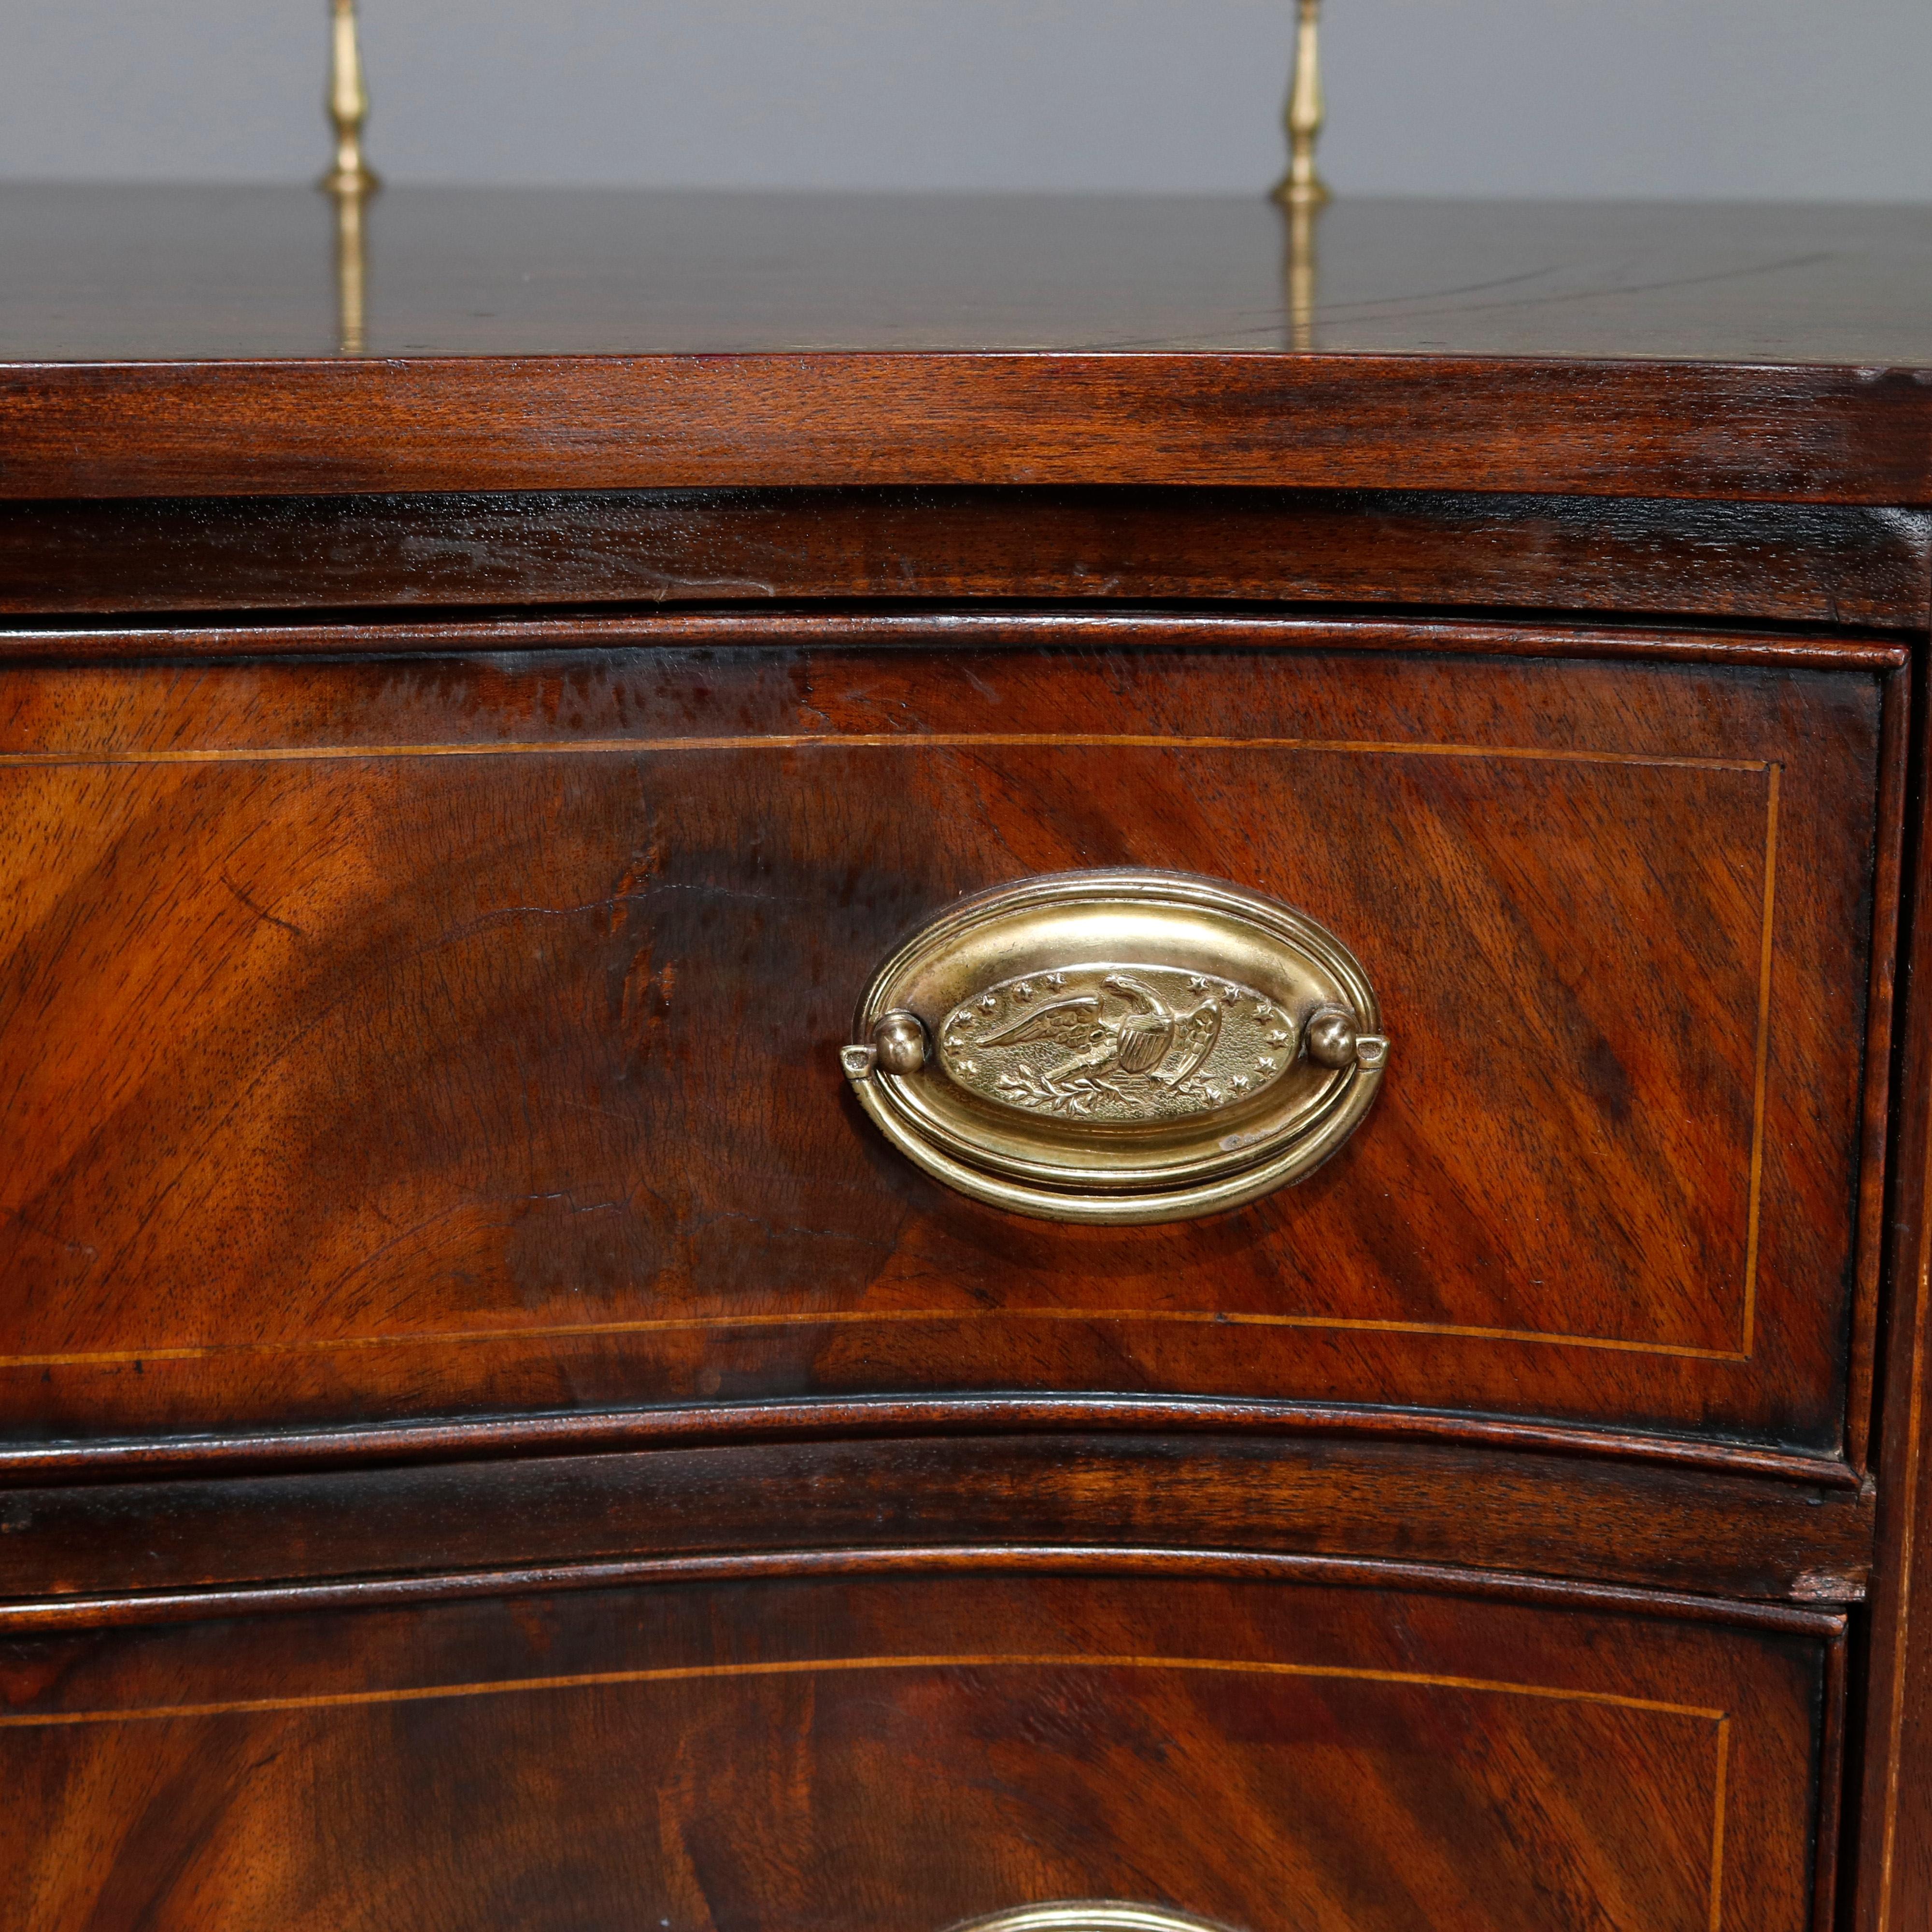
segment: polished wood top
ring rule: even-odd
[[[1284,266],[1287,220],[1264,197],[802,194],[397,188],[381,194],[367,212],[367,352],[376,356],[734,353],[827,350],[1088,352],[1260,350],[1932,366],[1932,209],[1340,200],[1319,217],[1314,312],[1298,331]],[[0,190],[0,358],[15,362],[326,356],[338,350],[332,204],[306,188],[13,185]]]
[[[828,484],[1207,483],[1528,490],[1896,503],[1931,497],[1932,209],[1340,201],[1318,218],[1314,278],[1292,272],[1288,218],[1264,198],[814,195],[397,188],[367,207],[364,326],[344,334],[332,203],[310,189],[16,185],[0,194],[0,496]]]

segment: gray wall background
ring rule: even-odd
[[[1278,173],[1292,0],[362,0],[374,163],[396,182],[1252,190]],[[1356,193],[1932,200],[1932,0],[1328,0],[1324,46],[1331,120],[1323,164],[1337,184]],[[321,166],[326,0],[8,0],[0,11],[0,178],[303,180]]]

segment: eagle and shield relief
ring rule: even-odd
[[[946,1072],[963,1088],[1024,1112],[1106,1122],[1138,1123],[1209,1112],[1256,1096],[1276,1081],[1298,1052],[1295,1021],[1266,995],[1238,982],[1156,964],[1078,964],[992,986],[951,1011],[939,1032],[938,1052]]]

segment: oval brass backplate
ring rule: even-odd
[[[928,1172],[973,1197],[1035,1217],[1117,1225],[1187,1220],[1238,1204],[1304,1177],[1336,1150],[1366,1114],[1379,1087],[1388,1052],[1373,988],[1347,947],[1314,921],[1281,902],[1219,880],[1151,871],[1095,871],[1036,878],[960,902],[917,932],[881,967],[861,1001],[843,1065],[865,1108],[892,1143]]]

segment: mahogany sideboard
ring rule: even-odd
[[[325,205],[293,190],[6,188],[0,213],[0,1925],[88,1932],[938,1932],[972,1922],[1068,1932],[1923,1932],[1932,1922],[1932,1481],[1924,1462],[1932,1066],[1926,673],[1932,605],[1932,214],[1913,210],[1338,203],[1303,261],[1264,202],[392,191],[371,205],[356,340],[345,344]]]

